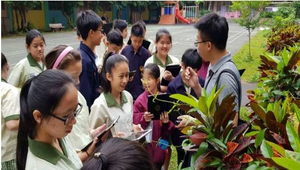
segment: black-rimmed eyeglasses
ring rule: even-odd
[[[204,40],[202,41],[198,41],[194,42],[195,47],[198,47],[198,44],[202,43],[209,42],[209,40]]]
[[[55,118],[64,122],[64,126],[65,125],[69,124],[74,117],[78,116],[78,115],[82,109],[82,105],[79,103],[78,102],[78,106],[75,112],[66,118],[62,118],[55,115],[51,113],[50,112],[50,116],[54,117]]]

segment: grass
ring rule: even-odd
[[[266,48],[267,43],[267,39],[266,35],[271,31],[269,30],[263,30],[261,31],[260,31],[255,35],[251,38],[251,48],[252,60],[249,59],[249,43],[244,44],[240,50],[233,56],[233,60],[237,66],[238,69],[242,69],[245,68],[246,70],[241,78],[245,81],[248,82],[257,82],[259,77],[260,77],[260,72],[258,71],[258,67],[260,64],[260,54],[264,53]]]

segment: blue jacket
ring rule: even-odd
[[[90,110],[90,108],[92,105],[94,101],[100,94],[99,90],[100,82],[100,76],[96,65],[95,62],[96,57],[92,50],[87,46],[81,42],[78,50],[81,52],[82,62],[82,71],[79,78],[80,78],[80,87],[79,89],[81,93],[84,97]]]

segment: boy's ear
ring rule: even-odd
[[[94,36],[94,32],[91,28],[88,33],[88,37],[93,37]]]
[[[34,110],[33,113],[32,112],[34,118],[36,122],[40,124],[42,120],[42,116],[40,111],[36,110]]]
[[[110,81],[112,81],[112,77],[107,71],[106,75],[106,79]]]
[[[106,47],[110,44],[109,41],[105,41],[105,45]]]
[[[211,50],[213,45],[212,43],[208,41],[207,44],[208,42],[208,50]]]

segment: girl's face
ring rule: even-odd
[[[55,116],[49,116],[51,117],[47,120],[42,121],[40,129],[41,131],[45,131],[43,133],[51,137],[56,138],[62,138],[68,135],[72,130],[73,126],[76,122],[76,120],[74,116],[74,113],[79,109],[78,104],[78,94],[77,90],[73,85],[69,85],[68,90],[62,98],[58,106],[51,114]],[[68,117],[70,121],[65,126],[64,121],[63,121],[57,118],[67,119]]]
[[[123,39],[126,39],[128,34],[128,31],[127,26],[123,31],[122,33]]]
[[[74,80],[76,85],[79,85],[80,82],[79,77],[82,71],[82,62],[80,61],[73,61],[75,62],[71,62],[69,66],[64,70],[67,71]]]
[[[171,42],[169,36],[165,35],[162,35],[162,36],[157,43],[156,41],[155,43],[157,50],[157,54],[160,56],[167,56],[171,48]]]
[[[42,61],[42,59],[44,56],[44,52],[45,44],[43,40],[40,36],[34,38],[29,46],[27,45],[26,44],[27,50],[30,54],[31,52],[32,57],[38,62]]]
[[[155,94],[158,90],[158,84],[160,80],[160,78],[154,79],[156,78],[151,75],[149,70],[147,69],[145,70],[144,70],[143,74],[143,78],[142,80],[145,91],[146,91],[151,94]]]
[[[125,62],[120,62],[122,63],[117,63],[113,69],[112,67],[112,71],[111,74],[107,73],[106,74],[106,78],[110,81],[111,87],[112,92],[122,92],[125,88],[129,80],[129,68],[127,63]]]

